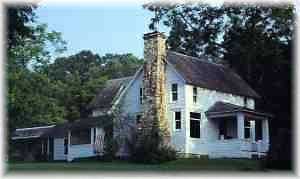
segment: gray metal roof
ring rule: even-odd
[[[270,118],[272,118],[272,115],[267,113],[262,112],[248,108],[243,106],[235,105],[233,104],[220,101],[218,101],[208,109],[205,113],[208,116],[216,115],[221,114],[225,114],[241,112],[254,114],[256,116],[260,116]]]
[[[258,98],[260,97],[242,78],[229,68],[222,65],[210,62],[207,60],[205,60],[171,51],[167,51],[167,60],[186,81],[189,84],[209,89],[237,95]]]
[[[22,128],[16,129],[13,135],[12,139],[15,140],[22,139],[39,138],[44,134],[55,127],[55,125],[51,125],[49,126],[44,126],[28,128]]]
[[[109,110],[112,106],[116,98],[126,87],[133,78],[132,75],[131,77],[127,77],[115,79],[108,80],[105,84],[104,88],[100,90],[96,96],[91,102],[88,106],[89,109],[93,109],[98,108],[102,109],[104,111]]]

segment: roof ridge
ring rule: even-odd
[[[241,105],[233,104],[228,102],[220,101],[215,102],[217,103],[221,103],[233,106],[240,107],[245,107],[243,106],[239,106]]]
[[[204,62],[209,64],[216,65],[216,66],[226,68],[226,67],[221,64],[220,64],[206,60],[202,59],[199,57],[190,56],[182,53],[171,50],[167,50],[167,52],[174,53],[178,55],[184,56],[190,58],[190,59],[202,62]]]
[[[123,77],[117,78],[109,79],[106,81],[112,81],[123,80],[132,78],[135,76],[125,76],[127,77]]]

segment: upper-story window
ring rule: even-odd
[[[172,101],[177,101],[178,99],[178,84],[174,83],[174,85],[173,83],[171,89],[172,87],[171,91],[172,89]]]
[[[197,103],[197,87],[193,87],[193,102],[196,103]]]
[[[143,88],[140,88],[139,93],[139,98],[140,104],[143,104]]]
[[[245,107],[249,106],[247,104],[247,98],[245,97],[243,98],[244,106]]]

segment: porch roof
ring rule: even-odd
[[[63,137],[67,135],[68,130],[77,130],[95,127],[108,127],[112,125],[112,120],[106,119],[105,116],[101,116],[103,117],[95,117],[83,118],[79,120],[72,122],[66,122],[62,124],[58,125],[57,125],[52,129],[43,134],[42,137]]]
[[[66,122],[62,124],[48,126],[44,126],[28,128],[24,128],[16,129],[13,135],[12,140],[29,139],[38,138],[53,137],[57,138],[66,136],[68,130],[76,130],[89,128],[96,127],[108,127],[112,125],[112,120],[111,120],[105,117],[107,116],[103,116],[101,117],[97,117],[83,118],[79,120],[72,122]]]
[[[55,125],[51,125],[49,126],[43,126],[27,128],[20,128],[16,129],[12,137],[12,140],[27,139],[39,138],[44,134],[51,130],[55,127]]]
[[[229,103],[218,101],[205,112],[205,113],[208,118],[215,118],[227,116],[235,116],[238,112],[243,113],[247,116],[258,119],[269,119],[273,117],[272,115],[267,113],[261,112],[249,108],[243,107],[245,106],[240,106]]]

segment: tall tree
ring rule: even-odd
[[[66,112],[66,120],[72,121],[87,117],[90,113],[87,106],[95,95],[98,90],[102,88],[104,82],[108,79],[123,77],[133,75],[142,62],[143,61],[130,54],[119,55],[117,54],[107,54],[102,57],[88,50],[84,50],[76,54],[66,57],[58,58],[51,64],[43,66],[44,71],[49,74],[50,79],[57,82],[58,88],[57,93],[56,93],[61,105],[65,106]]]
[[[65,43],[61,38],[59,33],[55,32],[48,32],[46,25],[37,24],[33,25],[26,24],[32,31],[32,37],[14,36],[14,45],[7,50],[7,60],[8,94],[7,106],[10,130],[19,127],[27,127],[41,125],[58,123],[63,121],[64,114],[64,110],[63,106],[57,106],[57,100],[53,94],[54,84],[49,80],[48,75],[40,71],[41,66],[49,63],[51,56],[50,51],[46,46],[52,45],[52,46],[58,53],[65,49],[64,45]]]
[[[18,5],[18,6],[14,5],[10,5],[6,6],[7,17],[6,21],[7,25],[6,24],[7,30],[7,37],[8,47],[11,47],[17,44],[17,38],[21,38],[20,37],[24,38],[33,37],[33,31],[31,27],[26,24],[33,23],[35,20],[36,16],[34,10],[36,9],[36,5],[32,4],[30,5],[22,6]]]

